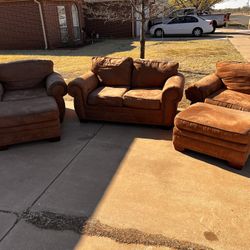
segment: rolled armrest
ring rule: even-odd
[[[87,99],[90,92],[91,92],[98,87],[99,82],[98,78],[94,73],[90,71],[82,76],[77,78],[69,83],[68,88],[68,92],[73,98],[74,96],[74,104],[75,110],[80,120],[82,120],[86,119],[85,108],[85,107],[87,103]]]
[[[64,118],[65,112],[65,103],[63,97],[64,96],[67,94],[67,86],[62,76],[59,74],[55,72],[54,72],[47,77],[46,82],[46,86],[47,94],[54,97],[57,103],[60,115],[60,121],[62,122]]]
[[[2,98],[4,93],[4,89],[2,84],[0,82],[0,101],[2,101]]]
[[[169,78],[166,82],[163,88],[162,92],[162,104],[163,120],[163,124],[168,127],[172,127],[174,123],[174,119],[177,112],[178,104],[181,100],[183,96],[184,85],[185,83],[185,79],[183,75],[179,73],[179,74],[176,75]]]
[[[69,83],[68,89],[68,93],[73,97],[79,96],[79,92],[81,92],[81,94],[84,100],[86,101],[89,94],[91,92],[96,88],[97,88],[98,84],[99,81],[97,76],[92,72],[90,71],[82,76],[75,79]]]
[[[211,74],[203,78],[197,82],[188,87],[185,92],[187,99],[189,99],[192,103],[199,102],[203,102],[208,96],[217,91],[221,88],[223,87],[223,83],[219,77],[215,74]]]
[[[163,88],[162,92],[162,102],[163,104],[166,100],[170,100],[178,102],[181,101],[182,97],[183,97],[183,93],[185,81],[185,79],[183,75],[179,73],[179,74],[176,75],[169,78],[166,82]]]
[[[67,86],[62,76],[59,74],[55,72],[54,72],[47,77],[46,82],[46,87],[48,95],[56,97],[56,96],[60,96],[62,97],[67,94]]]

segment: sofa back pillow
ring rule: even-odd
[[[228,89],[236,91],[245,93],[250,94],[250,63],[230,62],[218,62],[216,65],[216,74],[222,81],[226,87]]]
[[[132,76],[132,87],[135,88],[143,88],[147,87],[158,88],[162,88],[168,78],[178,73],[178,70],[179,64],[174,62],[161,61],[151,60],[135,59],[134,62],[134,66]]]
[[[133,59],[129,57],[120,58],[100,57],[93,57],[92,60],[92,72],[96,74],[98,77],[100,81],[101,85],[108,86],[129,86],[131,83],[131,75],[132,71]]]
[[[45,80],[47,76],[53,73],[53,62],[48,60],[27,60],[23,61],[19,61],[0,64],[0,82],[2,82],[6,90],[17,90],[34,88],[43,86]]]

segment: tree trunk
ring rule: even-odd
[[[141,5],[141,22],[140,39],[140,58],[143,59],[145,58],[145,5],[144,0],[142,0]]]

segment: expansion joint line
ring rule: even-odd
[[[0,242],[9,234],[16,225],[25,215],[29,213],[31,209],[36,203],[46,192],[55,182],[66,170],[71,164],[78,156],[89,144],[95,137],[100,131],[104,126],[104,124],[102,124],[97,130],[94,134],[87,142],[87,143],[82,146],[76,154],[66,165],[55,177],[40,194],[26,210],[21,213],[17,213],[9,211],[1,210],[0,211],[1,212],[6,213],[13,214],[17,216],[17,218],[15,222],[9,230],[4,234],[2,238],[0,238]]]

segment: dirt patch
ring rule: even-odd
[[[44,211],[40,212],[31,212],[27,211],[22,214],[22,218],[27,222],[30,223],[39,228],[44,229],[60,231],[69,230],[73,231],[79,234],[82,234],[90,236],[105,237],[109,238],[119,243],[126,244],[139,244],[149,246],[163,246],[179,250],[213,250],[211,248],[201,245],[187,241],[178,240],[164,236],[160,234],[148,234],[133,228],[124,229],[112,227],[101,223],[100,221],[90,220],[86,217],[79,217],[71,216]]]
[[[212,241],[218,241],[219,240],[216,234],[210,231],[206,232],[204,232],[204,235],[207,240]]]
[[[44,229],[60,231],[63,231],[68,230],[73,231],[79,234],[81,234],[85,224],[88,218],[86,217],[79,217],[71,216],[44,211],[40,212],[27,212],[27,211],[22,214],[22,218],[27,222],[34,225],[39,228]]]

